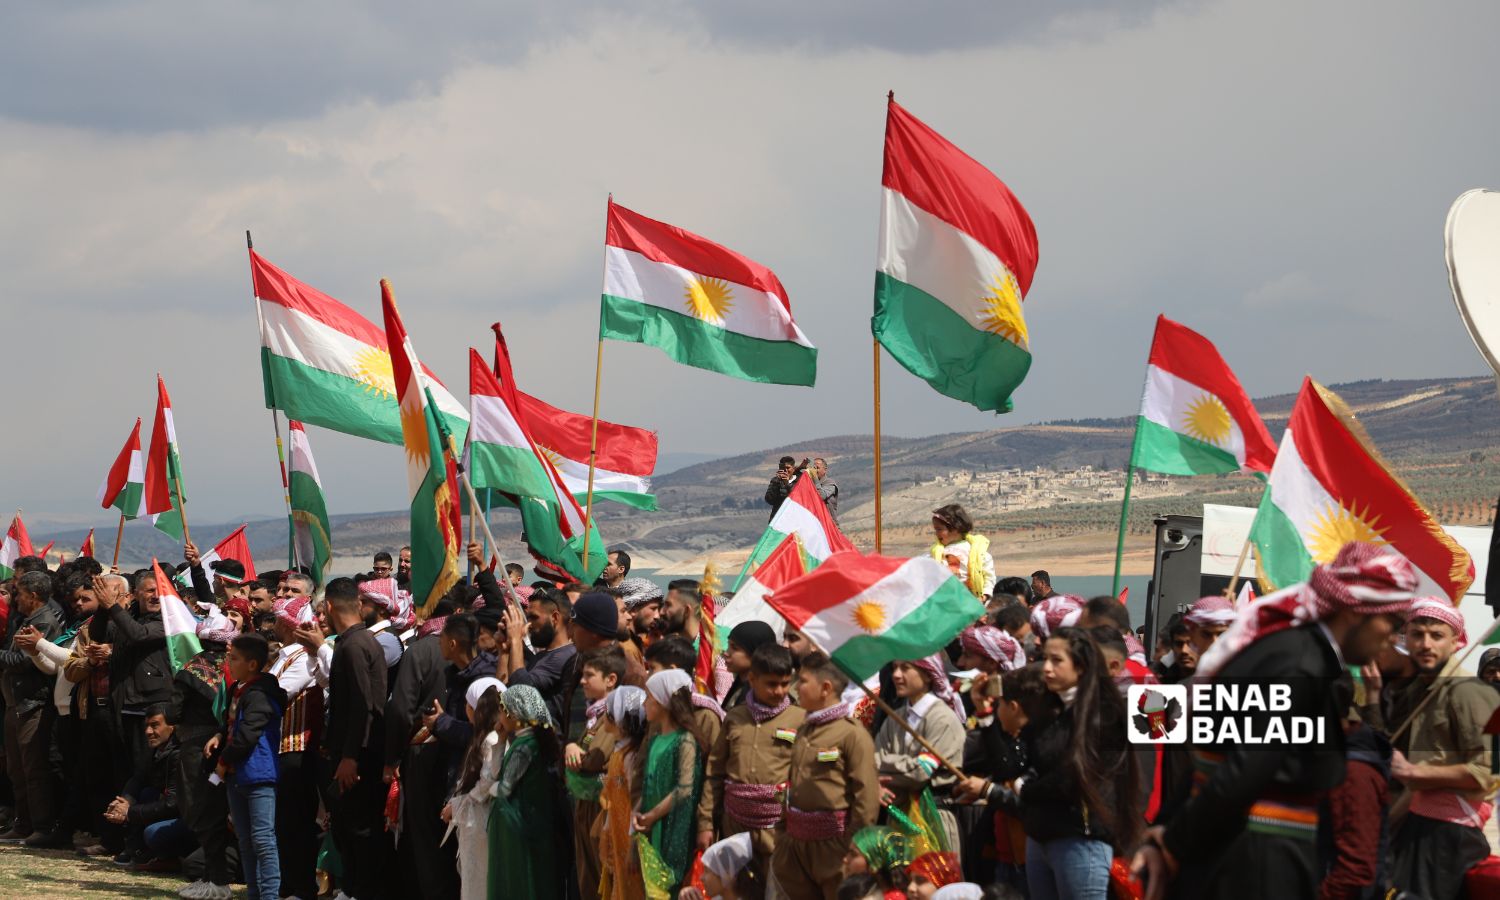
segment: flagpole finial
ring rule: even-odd
[[[888,102],[894,102],[894,91],[889,89],[888,94]]]
[[[247,249],[253,249],[253,241],[250,230],[247,229],[246,232]]]

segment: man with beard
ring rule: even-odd
[[[1368,663],[1386,645],[1404,618],[1418,583],[1413,565],[1387,547],[1353,542],[1341,549],[1332,563],[1315,567],[1308,582],[1274,593],[1244,608],[1234,624],[1198,663],[1197,677],[1217,684],[1278,683],[1291,686],[1290,708],[1280,714],[1320,720],[1328,740],[1323,744],[1291,744],[1279,748],[1228,744],[1192,748],[1198,777],[1183,805],[1162,824],[1149,828],[1135,859],[1135,870],[1145,879],[1147,900],[1163,897],[1170,888],[1176,896],[1199,898],[1312,897],[1323,875],[1317,852],[1318,805],[1325,792],[1341,783],[1345,775],[1345,751],[1340,724],[1345,711],[1331,689],[1348,666]]]
[[[657,622],[657,631],[663,635],[683,636],[693,642],[694,650],[698,649],[701,608],[704,600],[698,580],[680,579],[669,583],[667,595]],[[722,655],[715,653],[712,699],[722,703],[734,682],[734,676],[729,670]]]
[[[1168,684],[1184,683],[1194,675],[1198,662],[1198,655],[1193,645],[1191,630],[1185,621],[1179,620],[1169,625],[1167,631],[1171,660],[1169,664],[1163,667],[1159,677],[1162,682]]]
[[[566,626],[571,610],[565,596],[554,589],[538,589],[531,597],[523,620],[522,613],[513,605],[507,605],[503,612],[505,644],[501,648],[499,671],[507,685],[529,684],[542,695],[556,724],[568,722],[563,695],[572,674],[572,663],[578,651],[569,638]],[[526,648],[524,639],[528,634],[532,650]]]
[[[1489,742],[1483,730],[1500,702],[1494,689],[1460,668],[1457,653],[1467,642],[1463,618],[1447,599],[1425,596],[1414,604],[1406,625],[1406,646],[1417,676],[1397,691],[1391,704],[1397,728],[1416,712],[1409,726],[1397,738],[1390,774],[1409,792],[1409,810],[1392,840],[1392,883],[1410,895],[1441,900],[1462,896],[1466,871],[1490,855],[1483,829],[1499,779],[1491,772]]]
[[[662,609],[663,592],[656,584],[644,578],[630,578],[621,583],[621,587],[624,591],[624,603],[627,616],[627,627],[630,641],[641,655],[655,636],[654,631]]]

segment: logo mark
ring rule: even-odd
[[[1130,717],[1129,739],[1133,744],[1181,744],[1186,742],[1188,732],[1186,711],[1187,689],[1185,685],[1158,685],[1129,685],[1127,693],[1128,713]]]

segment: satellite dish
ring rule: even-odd
[[[1460,195],[1450,208],[1445,229],[1445,249],[1452,293],[1460,315],[1474,343],[1497,376],[1497,386],[1500,386],[1500,192],[1474,188]]]

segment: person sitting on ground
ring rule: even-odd
[[[134,870],[154,872],[173,871],[180,867],[180,858],[191,853],[197,844],[193,831],[179,816],[176,802],[182,774],[178,763],[179,747],[173,726],[168,723],[165,708],[158,706],[147,710],[145,732],[152,754],[147,765],[137,770],[106,809],[104,816],[110,823],[124,827],[126,832],[126,850],[135,861]]]
[[[973,520],[960,504],[948,504],[933,511],[931,521],[936,540],[929,551],[933,559],[943,563],[981,600],[986,600],[994,593],[996,580],[994,560],[990,552],[990,540],[986,537],[973,533]]]

